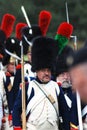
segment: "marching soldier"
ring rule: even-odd
[[[5,14],[2,19],[2,20],[0,28],[0,109],[1,107],[0,115],[4,114],[2,112],[2,108],[1,105],[5,107],[4,108],[8,107],[7,106],[7,102],[6,95],[4,87],[3,79],[5,78],[5,68],[2,68],[2,65],[3,59],[5,55],[5,46],[4,45],[6,44],[4,44],[7,38],[11,35],[13,28],[14,23],[15,21],[15,17],[13,15],[9,14]],[[5,123],[5,119],[2,118],[2,129],[3,127],[3,123]],[[7,111],[7,108],[6,111],[5,110],[5,109],[3,111],[8,112]],[[6,129],[6,126],[3,128]],[[0,120],[1,121],[1,118]],[[1,122],[0,123],[1,125]]]
[[[85,47],[86,48],[82,48],[75,53],[74,57],[72,57],[73,61],[72,59],[73,62],[72,62],[70,71],[71,75],[72,85],[74,89],[74,90],[78,90],[78,91],[80,95],[81,101],[84,103],[81,103],[85,105],[82,105],[82,113],[83,125],[83,129],[86,130],[87,128],[87,115],[86,117],[87,113],[87,105],[86,107],[87,101],[87,95],[86,97],[87,93],[87,87],[86,89],[87,85],[87,48]]]
[[[34,74],[31,70],[31,63],[32,65],[31,60],[31,48],[32,42],[31,42],[34,37],[42,35],[40,28],[38,25],[32,25],[32,27],[30,28],[27,26],[24,27],[20,24],[23,24],[22,23],[18,24],[17,23],[16,32],[16,36],[18,40],[19,38],[19,41],[22,40],[23,46],[24,54],[27,58],[26,57],[27,61],[25,59],[24,63],[25,61],[24,66],[24,72],[25,80],[27,80],[29,82],[35,78],[35,72]],[[20,60],[18,64],[16,67],[16,72],[13,86],[14,92],[14,99],[15,97],[14,101],[15,100],[17,95],[20,88],[19,85],[20,87],[21,79],[21,65]],[[19,30],[19,26],[21,25],[20,31],[18,34],[17,30]],[[17,52],[18,55],[20,50],[20,55],[21,57],[21,51],[20,49],[22,48],[20,48],[18,52],[18,54]],[[32,34],[29,34],[29,32],[32,28]],[[30,41],[31,45],[29,43]],[[19,37],[20,36],[22,37]]]
[[[27,55],[28,56],[28,60],[27,62],[25,61],[24,69],[24,73],[25,77],[29,81],[34,79],[36,75],[31,70],[31,63],[32,65],[31,61],[32,63],[31,58],[31,49],[33,37],[34,38],[38,36],[46,35],[50,22],[52,17],[50,12],[45,10],[44,10],[40,12],[38,22],[38,26],[37,24],[35,25],[31,25],[33,26],[29,27],[23,23],[18,23],[16,26],[16,37],[19,41],[22,40],[23,47],[23,51],[24,55]],[[14,91],[14,95],[16,95],[16,96],[13,97],[16,97],[17,95],[17,91],[18,93],[19,87],[20,82],[21,84],[21,66],[19,63],[18,66],[15,68],[17,68],[16,75],[14,80],[14,84],[13,86],[15,90]],[[20,54],[20,49],[21,48],[17,49],[17,54]],[[31,32],[32,30],[32,34]]]
[[[13,93],[14,95],[13,90],[13,85],[15,73],[15,59],[11,57],[9,63],[8,62],[6,69],[7,67],[6,73],[5,71],[4,85],[5,90],[7,99],[8,107],[8,114],[5,113],[6,119],[6,128],[4,129],[12,129],[12,118],[13,104],[14,106],[13,97],[14,97]]]
[[[67,113],[68,106],[67,108],[66,102],[63,95],[62,90],[58,87],[57,83],[51,80],[51,72],[53,71],[55,59],[56,57],[56,48],[55,50],[56,41],[50,38],[44,37],[38,37],[33,41],[32,52],[32,71],[35,72],[36,72],[36,80],[31,81],[27,89],[27,107],[26,111],[27,121],[27,130],[29,129],[34,130],[47,130],[52,129],[58,130],[59,128],[58,122],[59,118],[59,115],[58,102],[60,106],[62,112],[64,112],[63,117],[65,119],[64,117],[66,117],[68,113]],[[21,128],[21,121],[22,121],[20,116],[21,114],[21,103],[20,96],[21,98],[20,92],[15,103],[13,111],[13,122],[14,128],[15,130],[19,128],[20,130]],[[65,130],[69,130],[69,127],[68,120],[64,121],[66,125],[65,127],[64,125]]]
[[[56,80],[59,86],[62,87],[63,93],[64,91],[64,96],[66,100],[68,106],[69,114],[70,115],[67,115],[68,120],[69,118],[70,125],[70,129],[72,128],[76,130],[78,130],[78,116],[77,109],[76,96],[75,92],[72,90],[72,86],[71,81],[69,70],[69,66],[68,62],[71,62],[72,59],[71,58],[74,53],[72,48],[68,46],[66,46],[63,50],[61,54],[59,56],[56,62],[56,73],[55,71],[56,75]]]

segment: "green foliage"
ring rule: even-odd
[[[16,21],[15,25],[19,22],[26,22],[21,10],[21,5],[25,5],[24,6],[28,15],[29,19],[32,24],[38,24],[38,16],[40,11],[45,9],[46,10],[50,11],[52,14],[52,20],[49,28],[48,31],[47,35],[53,37],[54,37],[56,33],[56,31],[58,27],[61,22],[66,21],[66,13],[65,4],[65,0],[0,0],[0,23],[2,19],[2,18],[5,13],[10,13],[16,16]],[[84,40],[86,39],[87,31],[86,33],[87,27],[87,1],[85,0],[67,0],[68,5],[69,15],[70,23],[73,24],[74,28],[74,30],[73,35],[77,35],[79,41],[80,40]],[[14,31],[15,33],[15,30]]]

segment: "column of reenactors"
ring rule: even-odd
[[[54,38],[47,36],[47,32],[51,22],[52,16],[51,12],[43,10],[39,13],[38,23],[32,23],[30,28],[26,22],[24,23],[21,22],[16,25],[15,24],[16,19],[14,15],[10,14],[4,14],[1,22],[0,29],[0,130],[81,130],[80,128],[79,119],[77,98],[76,94],[78,90],[80,96],[81,108],[81,112],[82,116],[81,117],[83,128],[83,130],[87,130],[87,85],[87,46],[85,43],[84,47],[78,50],[74,50],[68,43],[73,33],[73,29],[74,29],[73,25],[64,21],[58,26]],[[26,120],[24,125],[23,123],[24,116],[22,109],[23,104],[22,91],[22,76],[24,76],[25,98],[25,112]],[[24,58],[24,65],[23,67],[21,56],[23,52]],[[24,69],[24,73],[22,73],[22,69]],[[15,32],[13,37],[12,33]],[[23,51],[21,50],[23,46]],[[22,126],[25,125],[25,128]]]

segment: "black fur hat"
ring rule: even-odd
[[[8,51],[12,52],[12,53],[16,51],[19,44],[18,45],[19,41],[18,39],[13,37],[9,37],[6,41],[5,43],[5,47]]]
[[[5,50],[4,47],[5,49],[4,43],[6,39],[6,37],[5,33],[1,30],[0,31],[0,60],[1,62],[5,54]]]
[[[32,25],[31,28],[27,26],[23,27],[22,30],[22,35],[26,36],[29,41],[31,41],[34,37],[42,35],[40,27],[37,25]],[[32,30],[32,34],[30,31],[30,28]]]
[[[10,52],[13,53],[14,53],[18,56],[21,57],[21,48],[19,43],[21,42],[16,38],[12,37],[10,37],[6,40],[5,45],[5,49]],[[4,64],[2,65],[7,65],[8,64],[10,59],[10,54],[9,56],[6,52],[5,54],[2,62]]]
[[[84,47],[87,47],[87,40],[86,38],[84,45]]]
[[[69,68],[73,61],[72,62],[73,59],[72,58],[74,54],[74,53],[73,49],[69,46],[66,46],[60,55],[59,54],[56,60],[55,71],[56,76],[57,76],[62,73],[65,72],[66,72],[70,69]]]
[[[74,54],[73,60],[73,64],[72,62],[71,67],[74,67],[81,64],[86,63],[87,63],[87,47],[84,47],[80,49]]]
[[[24,54],[27,54],[28,48],[28,47],[32,45],[32,41],[31,43],[32,39],[38,36],[41,36],[42,34],[40,27],[37,25],[32,25],[30,29],[28,26],[23,27],[22,32],[22,38],[24,50]],[[30,43],[31,45],[29,45],[29,41]]]
[[[34,72],[41,69],[46,68],[52,69],[50,70],[53,71],[54,67],[54,63],[56,59],[57,51],[57,46],[56,46],[57,44],[55,40],[51,38],[40,36],[41,37],[36,37],[38,38],[34,39],[32,49],[32,71]]]

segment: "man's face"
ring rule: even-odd
[[[70,76],[69,72],[64,72],[58,75],[60,76],[57,77],[58,81],[60,81],[62,83],[65,81],[70,81]]]
[[[9,63],[7,66],[7,71],[12,72],[10,73],[14,73],[15,67],[14,63]]]
[[[39,70],[35,73],[37,73],[37,77],[40,78],[38,79],[44,83],[48,83],[50,81],[51,77],[51,70],[47,68]]]
[[[81,64],[83,65],[79,65],[71,69],[70,74],[71,74],[72,86],[74,90],[78,90],[79,93],[82,100],[82,101],[87,103],[87,64]]]

